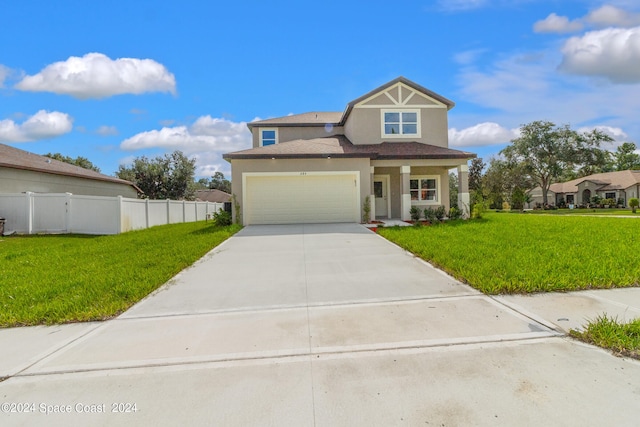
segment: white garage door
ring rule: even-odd
[[[358,204],[359,184],[356,173],[328,174],[307,172],[303,174],[273,175],[254,175],[246,174],[244,188],[245,193],[244,224],[328,223],[333,222],[359,222],[359,208]]]

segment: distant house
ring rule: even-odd
[[[459,178],[459,206],[466,210],[469,204],[467,161],[476,154],[448,148],[448,111],[456,105],[450,100],[403,77],[399,77],[348,103],[343,112],[314,112],[252,122],[248,124],[253,138],[253,148],[225,154],[224,158],[232,164],[232,192],[236,197],[243,224],[311,223],[322,222],[360,222],[367,204],[371,218],[400,218],[409,220],[411,208],[425,209],[441,206],[449,210],[449,170],[457,167]]]
[[[230,194],[217,189],[207,189],[205,190],[195,190],[195,196],[196,200],[211,202],[216,203],[223,203],[231,201],[231,196]]]
[[[617,203],[620,199],[622,205],[627,206],[629,198],[635,198],[639,197],[640,191],[640,171],[625,170],[627,171],[620,171],[596,174],[561,183],[552,184],[548,193],[548,203],[558,205],[564,203],[567,205],[587,205],[595,195],[603,199],[614,199]],[[532,205],[541,204],[543,199],[541,187],[539,186],[530,191]]]
[[[121,196],[135,199],[142,191],[133,183],[87,169],[15,148],[4,144],[0,144],[0,193],[21,193],[25,192],[44,193],[71,193],[77,195],[110,196]]]

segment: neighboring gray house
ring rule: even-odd
[[[448,148],[448,111],[455,106],[453,102],[403,77],[399,77],[349,103],[343,112],[313,112],[248,123],[253,137],[253,148],[223,155],[232,167],[232,191],[240,205],[242,221],[245,225],[254,224],[333,222],[361,222],[366,197],[370,197],[371,217],[410,219],[409,211],[413,205],[420,208],[443,206],[449,209],[449,170],[457,167],[460,178],[459,205],[467,209],[469,202],[467,161],[477,155]]]
[[[624,206],[628,206],[628,200],[631,198],[638,198],[640,193],[640,171],[625,170],[627,171],[620,171],[596,174],[561,183],[552,184],[548,193],[548,202],[551,204],[560,205],[563,200],[566,205],[574,205],[578,206],[588,204],[592,198],[596,195],[604,199],[609,199],[622,200]],[[530,191],[532,205],[542,203],[542,190],[539,186]]]
[[[45,193],[71,193],[77,195],[112,196],[121,196],[135,199],[141,191],[133,183],[110,176],[18,149],[4,144],[0,144],[0,193],[20,193],[24,192]]]

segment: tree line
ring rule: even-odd
[[[119,178],[132,182],[150,199],[195,200],[195,190],[206,189],[218,189],[227,193],[231,193],[231,182],[224,177],[223,172],[216,172],[209,178],[201,178],[195,182],[196,159],[188,157],[178,150],[170,153],[152,158],[141,156],[134,159],[131,165],[120,165],[115,175]],[[44,156],[95,171],[100,173],[100,169],[87,159],[81,156],[74,158],[57,153],[48,153]]]
[[[510,145],[500,151],[499,156],[491,158],[487,167],[482,158],[472,159],[469,170],[469,188],[473,203],[485,203],[494,208],[502,208],[502,204],[505,200],[515,209],[522,209],[525,203],[529,201],[528,191],[538,186],[542,188],[543,204],[548,204],[548,192],[552,183],[563,182],[598,173],[636,169],[640,169],[640,156],[635,152],[637,148],[633,142],[624,142],[613,152],[603,149],[602,144],[614,141],[611,137],[600,131],[578,132],[565,125],[560,126],[548,121],[534,121],[521,127],[519,137],[511,141]]]

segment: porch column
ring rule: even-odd
[[[470,214],[470,205],[469,182],[469,171],[468,166],[465,162],[465,164],[458,166],[457,173],[458,171],[458,207],[463,211],[463,217],[469,218]]]
[[[375,199],[374,180],[374,175],[375,167],[371,165],[370,170],[370,189],[369,193],[370,205],[371,210],[370,213],[370,219],[375,221],[376,217]]]
[[[400,171],[401,175],[401,220],[410,220],[411,197],[410,192],[410,178],[411,166],[402,166]]]

